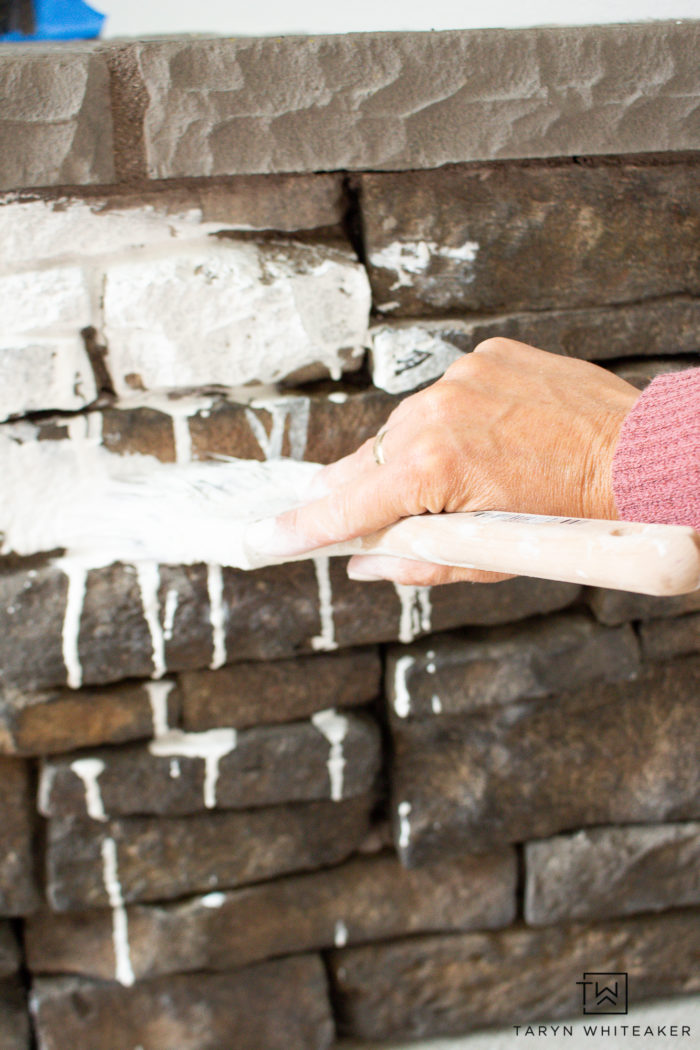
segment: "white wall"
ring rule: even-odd
[[[109,16],[104,36],[208,32],[242,35],[272,35],[294,33],[335,33],[377,30],[437,30],[491,26],[495,27],[552,24],[588,24],[663,19],[700,18],[700,0],[526,0],[423,0],[335,0],[260,0],[244,3],[239,0],[92,0],[92,5]]]

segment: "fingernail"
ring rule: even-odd
[[[304,544],[297,535],[281,527],[276,518],[268,518],[253,523],[247,528],[245,538],[247,545],[257,553],[271,557],[286,557],[302,553],[308,549],[308,544]]]
[[[394,580],[398,572],[397,559],[390,557],[366,555],[353,557],[348,564],[347,574],[350,579],[360,581]]]

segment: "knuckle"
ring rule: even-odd
[[[505,337],[495,336],[482,341],[473,349],[471,357],[475,361],[479,361],[481,356],[499,357],[512,356],[517,350],[520,345],[517,341]],[[476,357],[473,355],[481,355]]]

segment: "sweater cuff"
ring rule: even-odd
[[[631,521],[691,525],[700,532],[700,367],[681,372],[657,376],[643,392],[624,421],[613,459],[612,476],[614,498],[620,518]]]

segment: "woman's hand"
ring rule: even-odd
[[[279,516],[267,553],[289,555],[374,532],[408,515],[489,509],[571,517],[617,519],[612,487],[612,460],[623,422],[640,393],[636,388],[594,364],[553,354],[507,339],[495,338],[484,342],[448,368],[441,380],[402,401],[388,418],[382,443],[385,464],[375,462],[372,439],[364,443],[357,451],[320,471],[310,492],[314,502]],[[355,555],[347,568],[352,579],[389,579],[405,584],[432,585],[463,580],[481,582],[505,579],[503,575],[385,557]]]

